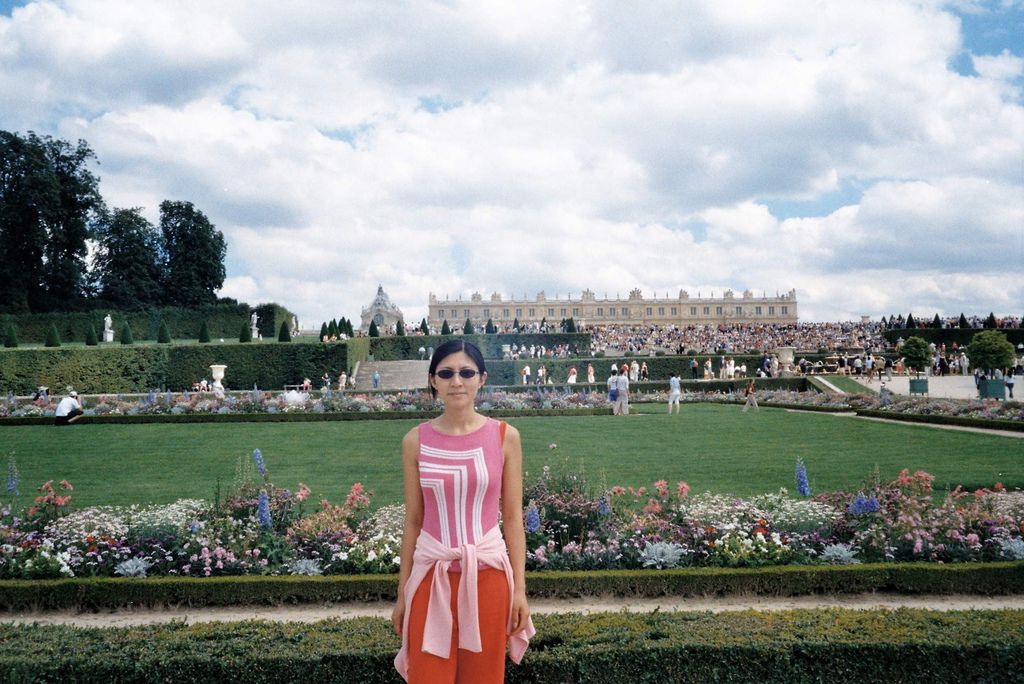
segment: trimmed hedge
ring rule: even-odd
[[[617,682],[813,682],[1024,681],[1024,610],[962,611],[828,609],[767,612],[698,613],[684,612],[565,614],[535,616],[537,633],[522,663],[506,667],[506,682]],[[378,617],[305,623],[260,621],[194,624],[176,623],[125,628],[80,628],[65,626],[0,626],[0,666],[9,681],[136,682],[148,681],[311,682],[401,683],[392,662],[400,644],[389,621]]]
[[[83,416],[75,424],[213,423],[307,422],[385,420],[417,419],[424,420],[436,417],[441,411],[381,411],[359,412],[317,412],[242,413],[226,414],[206,413],[187,415],[168,414]],[[492,417],[533,417],[611,415],[611,407],[569,409],[494,409],[480,412]],[[53,417],[34,416],[32,417],[0,418],[0,426],[53,425]]]
[[[527,586],[530,597],[558,598],[611,595],[633,597],[678,597],[746,594],[777,596],[887,592],[911,594],[1024,595],[1024,561],[962,564],[914,563],[864,564],[843,566],[809,566],[793,565],[738,569],[724,568],[697,568],[670,570],[624,570],[527,573]],[[161,577],[142,579],[118,578],[81,578],[50,580],[0,580],[0,610],[15,611],[46,609],[102,610],[133,606],[187,605],[192,607],[213,606],[394,600],[397,587],[397,574],[385,575],[277,576],[246,576],[209,578]]]
[[[74,386],[81,393],[140,392],[155,388],[165,388],[174,391],[189,389],[196,380],[209,376],[211,363],[227,364],[226,386],[232,388],[277,388],[300,382],[303,377],[318,377],[327,369],[334,375],[347,366],[346,344],[303,344],[285,345],[274,342],[262,344],[241,344],[146,346],[107,345],[99,348],[87,347],[47,349],[17,349],[0,352],[0,391],[27,394],[40,384],[52,387]]]
[[[913,336],[919,337],[930,343],[939,345],[945,342],[948,346],[955,342],[960,346],[965,346],[969,344],[976,333],[981,332],[987,329],[970,329],[950,328],[946,329],[926,328],[917,328],[913,329],[896,329],[883,331],[883,337],[893,345],[901,337],[905,340]],[[1004,333],[1009,341],[1015,346],[1024,342],[1024,328],[995,328],[1000,332]]]
[[[960,416],[932,415],[920,414],[909,414],[883,410],[857,409],[856,414],[863,417],[873,417],[899,421],[920,423],[953,425],[958,426],[1024,432],[1024,422],[1020,421],[975,418]]]
[[[560,345],[572,345],[582,353],[589,353],[592,336],[588,333],[520,333],[496,334],[405,336],[379,337],[370,340],[369,353],[375,361],[400,360],[419,360],[419,346],[435,349],[450,339],[461,339],[472,342],[480,348],[486,360],[501,359],[503,355],[502,346],[515,343],[521,347],[533,345],[554,348]]]

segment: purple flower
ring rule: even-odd
[[[848,513],[852,515],[862,515],[877,512],[880,508],[880,504],[877,498],[873,495],[869,497],[865,497],[863,493],[858,493],[854,500],[847,509]]]
[[[538,531],[541,523],[539,513],[535,505],[531,505],[527,510],[525,518],[526,527],[526,531],[530,533],[534,533]]]
[[[801,496],[808,497],[811,495],[811,489],[808,480],[806,467],[801,458],[796,461],[795,476],[797,490]]]
[[[259,495],[257,511],[257,517],[260,527],[266,529],[270,529],[272,525],[269,497],[266,491],[261,491]]]
[[[603,516],[607,515],[611,513],[611,507],[606,497],[602,497],[599,501],[597,510],[599,514]]]
[[[260,449],[256,448],[258,449],[254,449],[253,456],[256,466],[257,470],[261,476],[265,479],[267,478],[267,471],[264,460],[261,453]]]
[[[7,477],[6,478],[6,489],[7,493],[16,496],[20,496],[20,492],[18,487],[19,481],[19,474],[13,456],[12,456],[9,461]]]

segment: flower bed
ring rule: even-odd
[[[509,682],[586,682],[590,684],[629,681],[802,682],[843,681],[1017,681],[1024,668],[1024,611],[830,610],[727,613],[574,614],[534,616],[537,633],[521,665],[507,668]],[[244,681],[249,683],[290,681],[401,682],[391,663],[400,644],[389,622],[377,617],[303,624],[262,621],[101,629],[60,626],[0,626],[0,668],[11,681]]]
[[[424,391],[374,393],[352,392],[296,392],[274,393],[254,390],[243,394],[217,398],[208,393],[152,393],[138,400],[126,400],[120,397],[104,396],[84,409],[83,422],[208,422],[258,420],[342,419],[348,417],[414,418],[434,415],[441,410],[441,404]],[[562,412],[605,413],[610,406],[605,393],[580,388],[577,392],[564,388],[538,388],[528,391],[489,390],[480,394],[478,409],[491,415],[520,414],[535,412],[556,415]],[[51,423],[57,405],[53,402],[21,402],[11,398],[0,404],[0,424],[19,425]]]
[[[870,476],[859,490],[793,498],[784,491],[746,499],[708,493],[691,496],[685,481],[672,486],[662,479],[649,487],[593,486],[570,468],[556,474],[548,466],[524,491],[528,570],[627,570],[708,567],[740,568],[779,565],[833,565],[901,561],[962,562],[1024,560],[1024,491],[1007,492],[999,485],[969,493],[958,489],[941,497],[932,492],[930,474],[902,472],[896,480],[885,484]],[[261,452],[239,459],[231,493],[212,502],[185,500],[162,506],[71,508],[72,484],[46,482],[29,507],[17,508],[18,475],[12,458],[6,485],[13,501],[0,510],[0,579],[43,579],[65,577],[101,577],[360,574],[397,572],[404,511],[396,504],[370,511],[370,496],[357,482],[341,505],[325,501],[307,512],[309,489],[300,483],[294,491],[273,485]],[[810,495],[803,463],[796,464],[797,490]]]

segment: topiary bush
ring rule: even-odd
[[[252,334],[250,324],[247,322],[242,324],[239,335],[239,343],[247,343],[252,342]]]
[[[98,338],[94,326],[90,323],[86,329],[86,335],[85,342],[86,346],[98,346]]]
[[[372,338],[380,337],[379,329],[375,321],[371,321],[369,327],[368,332],[368,336]]]
[[[4,339],[4,348],[18,348],[18,340],[16,330],[13,324],[10,324],[6,327]]]
[[[291,342],[291,336],[288,324],[283,321],[280,327],[278,337],[278,342]]]
[[[210,343],[211,339],[210,338],[209,329],[206,321],[204,319],[201,324],[198,336],[198,342],[202,344]]]
[[[125,323],[122,328],[120,339],[120,343],[123,345],[134,345],[134,340],[131,328],[128,323]]]
[[[167,344],[171,343],[171,337],[170,332],[165,322],[161,321],[157,339],[158,343]]]
[[[909,368],[912,368],[918,376],[924,371],[931,366],[931,353],[927,342],[922,337],[914,336],[906,340],[899,352],[904,356],[905,365]]]
[[[48,331],[46,336],[45,343],[45,347],[60,347],[61,343],[59,335],[55,325],[52,325]]]
[[[1015,364],[1015,350],[1013,345],[1008,341],[1006,336],[999,330],[986,330],[976,334],[968,347],[967,353],[971,363],[975,367],[990,371],[994,369],[1003,369]]]

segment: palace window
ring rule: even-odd
[[[705,306],[704,308],[703,306],[703,315],[706,316],[710,315],[710,307]]]
[[[491,317],[489,308],[485,308],[483,311],[483,317],[485,318],[489,318]]]
[[[658,312],[659,316],[664,316],[665,314],[665,308],[663,307],[659,307]]]
[[[697,314],[697,307],[691,307],[690,310],[690,315],[692,316],[696,316]]]
[[[677,307],[671,307],[671,315],[673,316],[677,316]]]
[[[527,311],[529,311],[529,317],[531,318],[535,318],[535,309],[531,308]]]
[[[554,315],[554,310],[553,308],[549,308],[548,311],[548,316],[553,317]]]
[[[788,306],[782,306],[781,309],[781,313],[784,315],[788,315]]]
[[[716,315],[721,316],[723,313],[723,307],[719,306],[717,306],[716,309]]]
[[[629,311],[627,307],[622,307],[621,312],[623,317],[628,318],[629,316]]]
[[[737,306],[736,305],[735,310],[736,315],[742,315],[743,313],[742,307],[741,306]]]
[[[503,316],[506,320],[509,316],[510,312],[510,310],[506,308],[507,309],[503,309]]]
[[[573,314],[572,312],[573,317],[578,317],[579,315],[579,309],[577,308],[573,308],[572,310]]]
[[[600,317],[604,317],[604,312],[603,307],[598,307],[596,311],[596,315]]]
[[[769,306],[769,315],[774,315],[775,313],[775,307],[773,306]]]
[[[564,308],[563,307],[560,311],[560,316],[563,318],[565,318],[567,314],[567,310]]]
[[[759,316],[762,315],[762,306],[756,306],[755,309],[755,314]]]
[[[646,307],[646,315],[649,317],[653,315],[652,310],[653,312],[652,307]]]
[[[517,318],[521,318],[522,316],[522,310],[521,308],[517,308],[516,311],[516,316]]]

